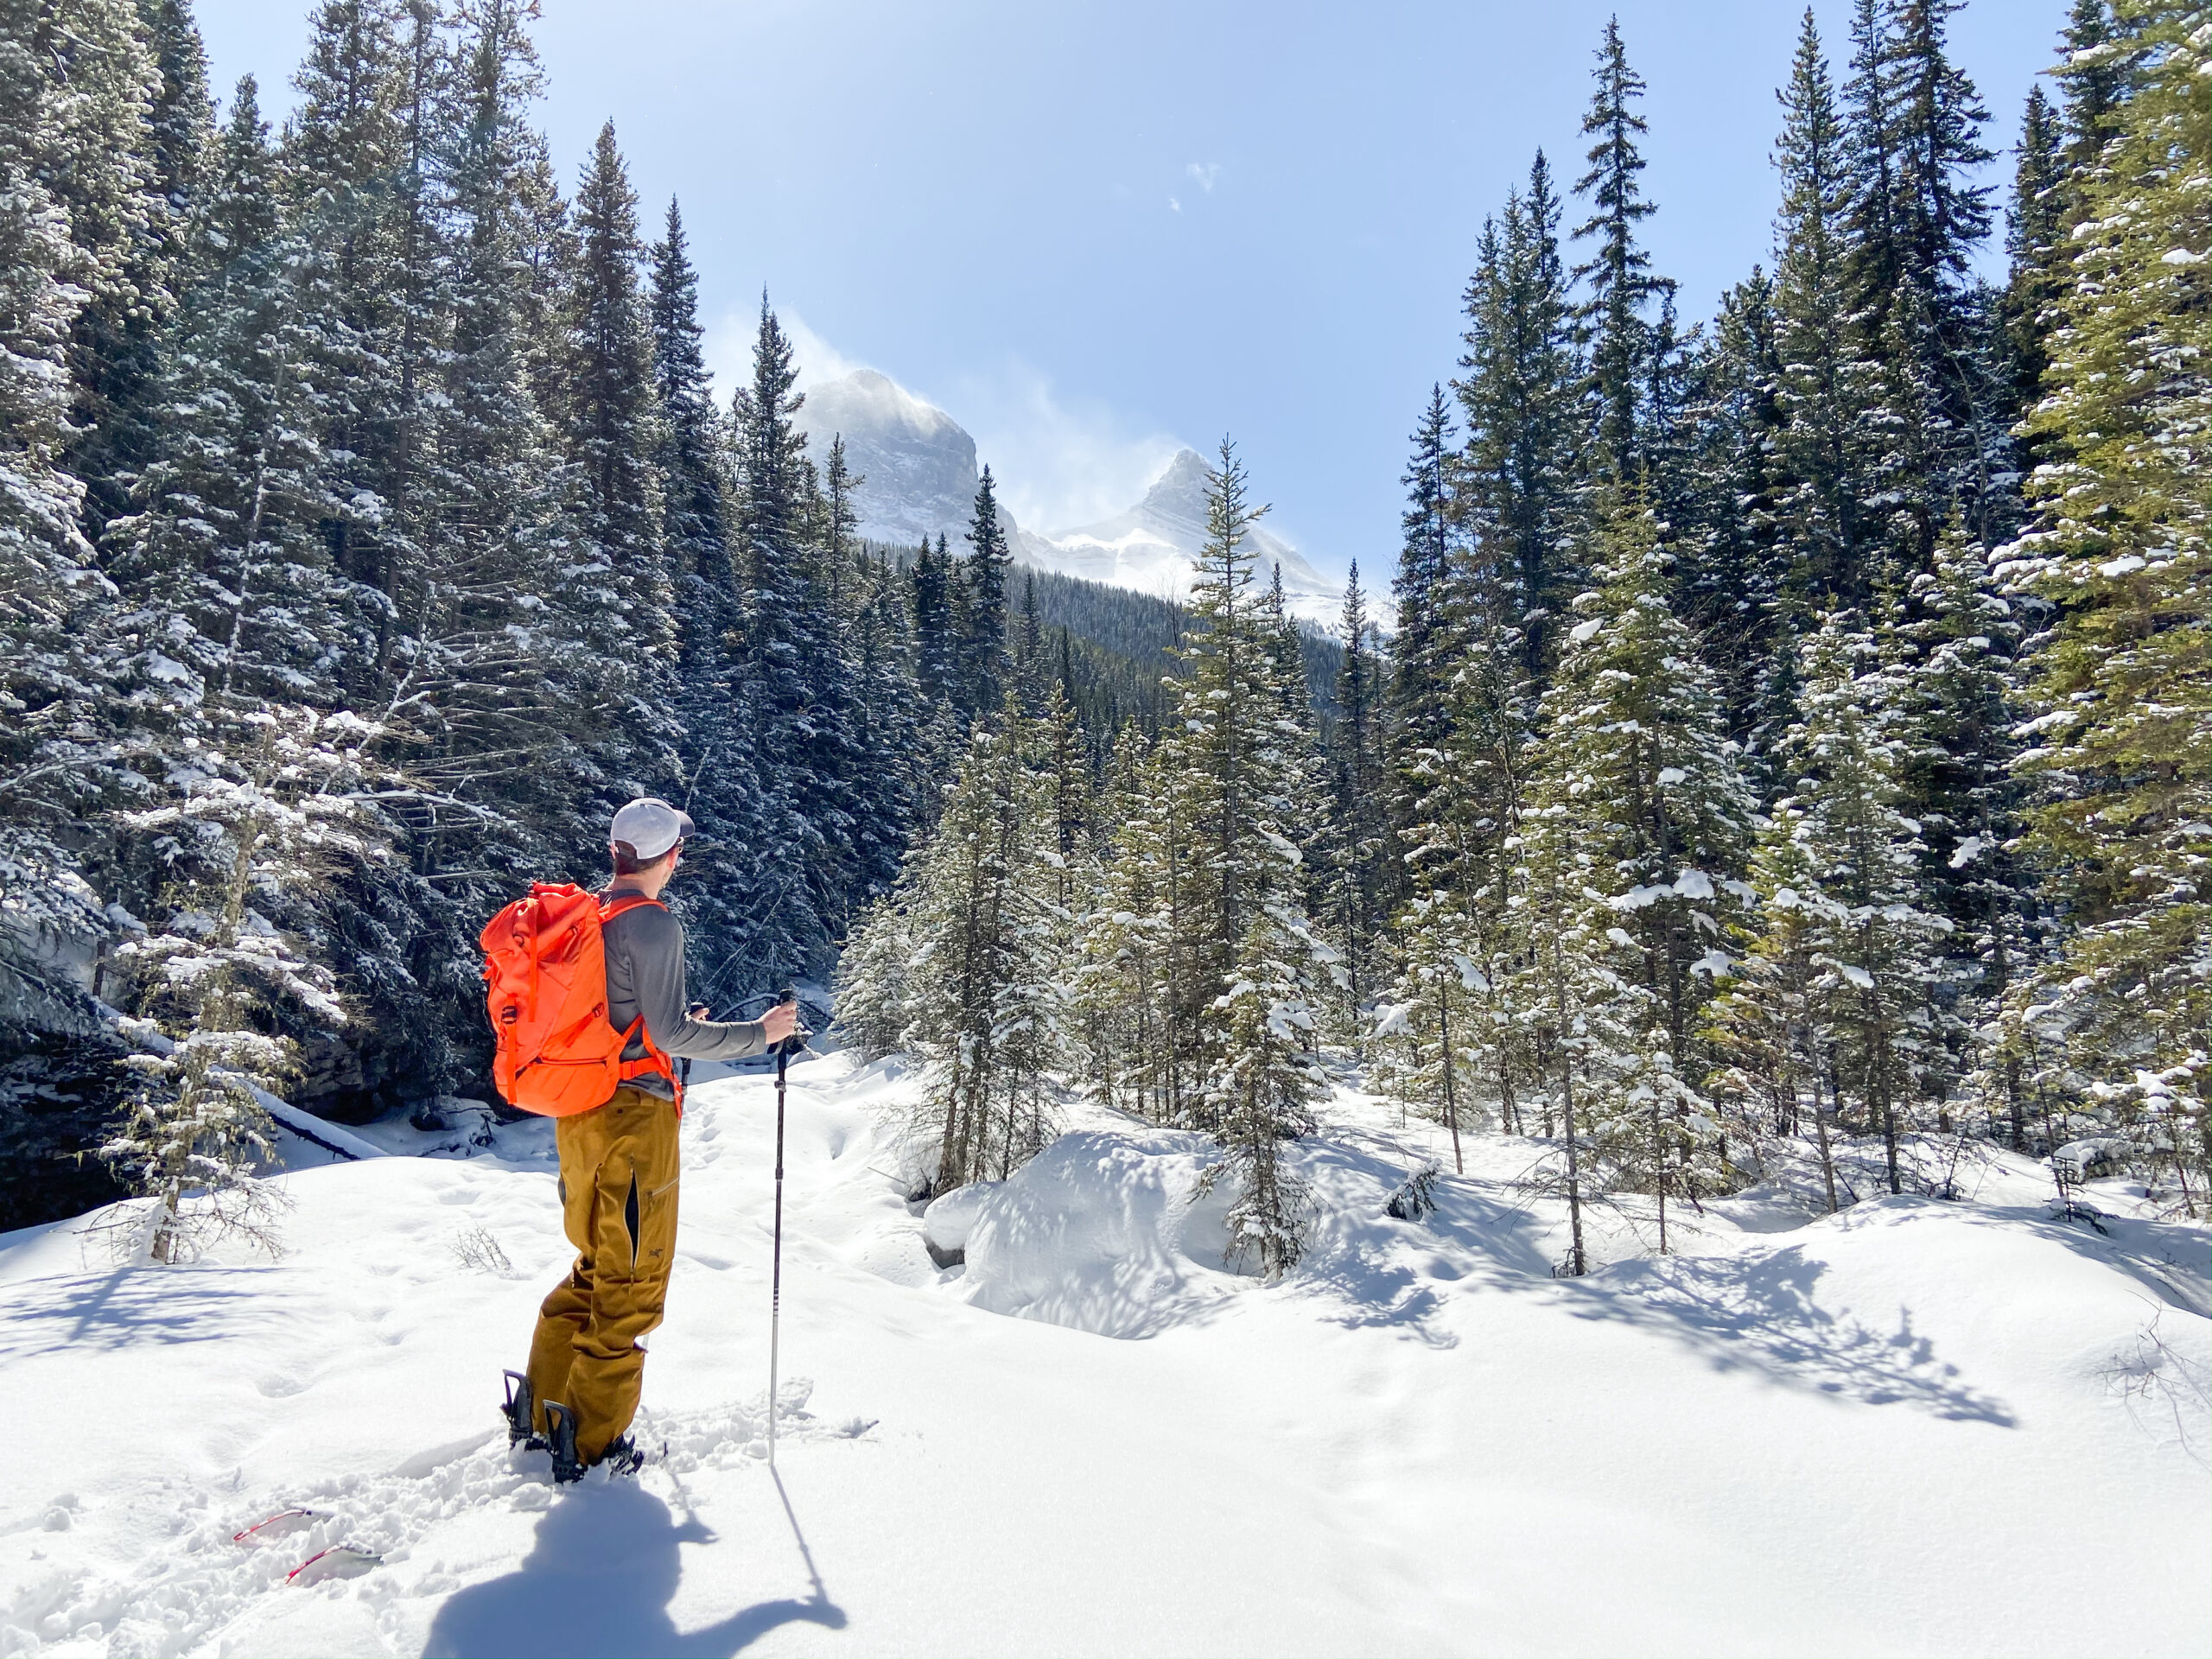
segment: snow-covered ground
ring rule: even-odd
[[[0,1497],[0,1654],[1399,1653],[2204,1653],[2212,1644],[2207,1230],[2115,1213],[2103,1227],[2050,1220],[2041,1171],[1999,1154],[1955,1171],[1961,1201],[1878,1198],[1818,1220],[1785,1184],[1685,1217],[1672,1258],[1636,1257],[1638,1214],[1605,1217],[1592,1277],[1555,1280],[1564,1216],[1515,1185],[1538,1148],[1483,1135],[1425,1221],[1390,1220],[1384,1203],[1439,1135],[1351,1093],[1297,1160],[1317,1198],[1313,1255],[1279,1287],[1221,1269],[1219,1199],[1192,1202],[1202,1142],[1090,1114],[1012,1182],[946,1199],[927,1222],[965,1264],[934,1268],[893,1140],[912,1080],[832,1056],[793,1071],[783,1306],[788,1409],[773,1472],[758,1454],[766,1372],[772,1083],[754,1073],[699,1087],[685,1123],[682,1238],[668,1323],[652,1340],[645,1437],[668,1452],[638,1481],[551,1491],[542,1454],[510,1456],[494,1413],[499,1368],[520,1363],[536,1300],[564,1268],[545,1126],[499,1130],[492,1145],[378,1125],[367,1140],[442,1154],[296,1168],[285,1259],[117,1271],[72,1223],[0,1236],[0,1391],[11,1431]],[[346,1539],[384,1554],[361,1575],[288,1586],[284,1573],[324,1544]],[[290,1504],[321,1513],[257,1550],[232,1534]],[[454,1245],[480,1229],[512,1266],[464,1266]]]

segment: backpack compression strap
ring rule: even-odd
[[[623,1033],[625,1049],[632,1038],[643,1042],[647,1052],[638,1059],[621,1059],[619,1077],[623,1083],[649,1073],[664,1077],[673,1090],[679,1116],[683,1104],[683,1085],[671,1058],[654,1043],[640,1013]],[[666,908],[658,899],[635,893],[624,893],[601,906],[600,919],[602,928],[613,918],[628,911],[647,905]]]

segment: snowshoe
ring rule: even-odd
[[[505,1397],[503,1410],[508,1427],[510,1446],[521,1446],[529,1450],[543,1449],[547,1445],[546,1438],[536,1430],[533,1420],[533,1393],[527,1376],[511,1370],[505,1370]]]
[[[306,1527],[323,1513],[297,1506],[284,1509],[233,1534],[233,1543],[250,1548],[264,1546]]]
[[[578,1457],[575,1440],[576,1420],[573,1409],[560,1402],[548,1401],[543,1405],[548,1427],[546,1443],[551,1456],[553,1481],[556,1485],[571,1484],[582,1478],[586,1468]]]
[[[382,1563],[383,1555],[351,1542],[331,1546],[304,1560],[287,1574],[287,1584],[306,1586],[332,1580],[349,1579],[364,1573]]]
[[[645,1452],[639,1447],[629,1434],[624,1433],[611,1441],[594,1466],[604,1470],[610,1479],[632,1478],[637,1475],[645,1462]]]

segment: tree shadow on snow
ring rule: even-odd
[[[240,1334],[242,1319],[272,1326],[283,1323],[283,1312],[271,1306],[266,1284],[240,1275],[265,1274],[265,1269],[125,1267],[93,1278],[76,1274],[22,1282],[13,1287],[0,1359],[20,1359],[67,1349],[124,1347],[140,1342],[181,1343],[216,1340]]]
[[[552,1656],[666,1656],[670,1659],[728,1659],[773,1629],[800,1621],[842,1630],[847,1617],[816,1580],[812,1596],[757,1602],[711,1625],[689,1632],[677,1631],[667,1610],[681,1580],[680,1545],[710,1543],[716,1535],[693,1516],[678,1527],[665,1503],[630,1480],[575,1489],[561,1495],[538,1525],[532,1551],[512,1574],[458,1592],[441,1605],[425,1643],[424,1659],[551,1659]]]
[[[1332,1224],[1326,1212],[1315,1218],[1326,1236],[1316,1239],[1298,1274],[1298,1283],[1318,1291],[1337,1308],[1319,1317],[1346,1329],[1387,1329],[1438,1350],[1458,1346],[1459,1338],[1440,1318],[1446,1299],[1429,1281],[1452,1281],[1470,1274],[1466,1267],[1427,1247],[1431,1241],[1459,1246],[1479,1262],[1471,1275],[1510,1289],[1532,1275],[1548,1279],[1548,1264],[1533,1241],[1534,1228],[1526,1215],[1466,1187],[1454,1187],[1446,1204],[1417,1222],[1356,1212],[1350,1224]],[[1387,1194],[1402,1182],[1406,1172],[1399,1160],[1361,1146],[1317,1147],[1308,1169],[1328,1172],[1332,1185],[1340,1185],[1345,1176]]]
[[[1487,1291],[1555,1297],[1579,1319],[1613,1321],[1688,1344],[1717,1370],[1753,1372],[1771,1382],[1873,1405],[1907,1404],[1948,1419],[2014,1427],[2017,1419],[2004,1402],[1971,1387],[1914,1327],[1910,1309],[1899,1306],[1894,1328],[1871,1328],[1849,1310],[1822,1307],[1815,1294],[1826,1265],[1796,1245],[1729,1255],[1623,1261],[1584,1279],[1557,1279],[1546,1246],[1549,1226],[1522,1203],[1501,1202],[1474,1179],[1446,1177],[1438,1185],[1436,1209],[1417,1222],[1395,1221],[1357,1202],[1316,1216],[1319,1231],[1297,1277],[1337,1306],[1321,1316],[1349,1328],[1390,1327],[1436,1348],[1454,1345],[1446,1296],[1428,1281],[1468,1278]],[[1360,1147],[1318,1148],[1304,1172],[1339,1195],[1389,1192],[1404,1178],[1402,1159]]]
[[[1616,1264],[1598,1278],[1557,1281],[1578,1318],[1613,1320],[1664,1332],[1692,1344],[1717,1370],[1750,1370],[1773,1380],[1872,1405],[1910,1404],[1946,1419],[2014,1427],[2018,1421],[2005,1403],[1961,1382],[1958,1367],[1938,1359],[1929,1339],[1914,1331],[1910,1309],[1900,1306],[1893,1332],[1868,1327],[1848,1309],[1832,1313],[1815,1300],[1815,1286],[1827,1267],[1795,1245],[1757,1256],[1677,1257]]]

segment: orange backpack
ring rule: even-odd
[[[621,1083],[652,1071],[668,1078],[681,1106],[681,1087],[668,1056],[654,1046],[640,1016],[622,1032],[610,1024],[601,929],[612,918],[639,905],[659,903],[639,894],[623,894],[607,905],[572,884],[533,884],[530,895],[503,908],[482,932],[488,1011],[497,1046],[493,1074],[500,1095],[516,1108],[558,1119],[604,1105]],[[633,1035],[643,1037],[647,1054],[627,1063],[620,1055]]]

